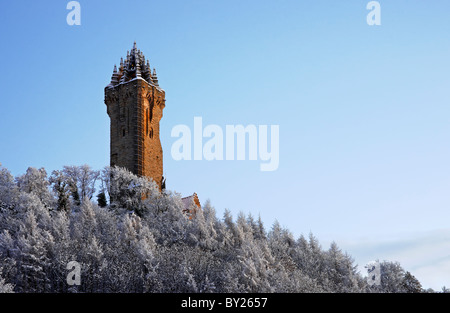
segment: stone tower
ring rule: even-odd
[[[155,69],[151,72],[150,64],[141,51],[136,48],[136,42],[125,60],[121,59],[119,68],[114,66],[111,82],[105,89],[105,102],[110,120],[110,165],[123,167],[137,175],[153,179],[161,190],[163,183],[163,155],[160,137],[160,123],[165,105],[165,92],[159,86]]]

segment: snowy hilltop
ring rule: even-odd
[[[340,250],[334,242],[328,249],[323,249],[312,234],[295,239],[290,231],[281,227],[277,222],[267,231],[260,218],[239,214],[235,220],[228,211],[219,219],[209,201],[188,217],[180,195],[166,190],[161,191],[153,182],[120,168],[106,168],[99,172],[86,166],[67,166],[48,175],[44,169],[29,168],[23,176],[13,177],[7,169],[0,167],[0,292],[79,292],[94,293],[98,292],[217,293],[237,292],[242,293],[365,292],[424,292],[419,281],[396,262],[381,261],[381,284],[370,286],[350,256]],[[79,285],[67,284],[68,264],[74,261],[80,266],[81,278]]]

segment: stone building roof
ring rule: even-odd
[[[143,79],[148,83],[160,89],[156,72],[154,68],[152,73],[149,61],[150,60],[146,60],[144,54],[136,47],[136,43],[135,41],[133,47],[131,51],[127,51],[127,56],[125,60],[121,58],[119,69],[115,64],[114,67],[111,82],[107,87],[113,87],[120,84],[136,79]]]
[[[194,213],[199,209],[201,209],[201,205],[198,197],[196,193],[193,194],[193,195],[186,197],[185,197],[181,199],[184,207],[183,212],[186,213],[191,216],[196,214]]]

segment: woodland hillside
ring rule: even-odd
[[[329,247],[323,249],[313,234],[297,238],[276,222],[267,230],[259,217],[241,214],[234,218],[228,210],[220,219],[209,201],[203,204],[201,209],[190,215],[182,212],[184,208],[180,195],[167,190],[160,191],[153,182],[136,176],[121,168],[107,168],[97,171],[86,166],[67,166],[48,175],[45,169],[29,168],[25,174],[14,178],[6,168],[0,167],[0,292],[85,292],[89,293],[120,292],[156,292],[160,293],[189,292],[289,293],[318,292],[358,293],[363,292],[424,292],[419,281],[396,262],[381,261],[381,286],[369,286],[364,276],[358,272],[354,260],[334,243]],[[81,265],[81,284],[72,286],[67,284],[67,263],[75,261]]]

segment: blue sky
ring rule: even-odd
[[[333,239],[361,265],[374,259],[398,261],[420,279],[424,286],[437,289],[450,282],[450,164],[450,93],[450,39],[450,3],[446,1],[380,1],[382,26],[367,26],[367,1],[290,1],[238,0],[216,1],[81,1],[81,26],[69,26],[66,22],[68,1],[16,1],[3,2],[0,12],[1,101],[0,106],[0,162],[15,175],[24,173],[28,166],[45,167],[49,173],[66,165],[88,164],[97,169],[109,164],[109,120],[103,100],[105,86],[109,83],[113,68],[132,46],[135,41],[157,71],[160,85],[166,92],[166,106],[161,124],[161,137],[164,153],[164,169],[168,188],[187,195],[197,192],[202,202],[209,198],[220,216],[227,207],[236,216],[239,211],[262,216],[268,230],[276,219],[297,236],[313,232],[326,248]],[[260,172],[259,161],[174,161],[169,152],[175,139],[169,135],[176,124],[192,126],[195,115],[203,118],[203,124],[280,125],[280,165],[276,172]]]

